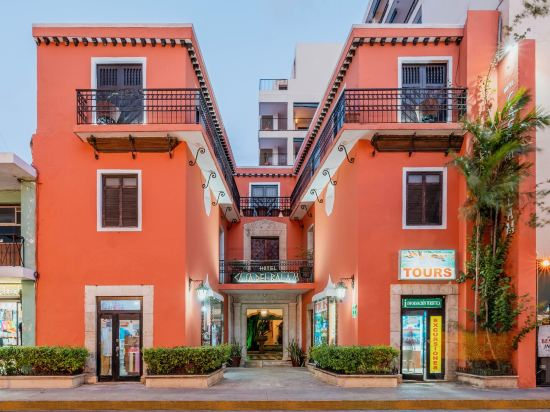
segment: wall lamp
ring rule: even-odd
[[[347,289],[346,282],[350,281],[352,291],[354,289],[355,285],[355,276],[354,274],[349,277],[341,278],[339,282],[337,283],[336,288],[336,298],[341,301],[345,298],[346,293]]]
[[[199,285],[195,290],[197,294],[199,301],[204,301],[207,297],[211,295],[211,289],[207,286],[203,280],[197,279],[197,280],[189,278],[189,284],[188,282],[189,291],[193,290],[192,289],[192,285],[195,283],[199,283]]]

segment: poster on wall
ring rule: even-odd
[[[441,373],[442,369],[441,365],[442,361],[442,316],[431,316],[430,319],[430,362],[429,373]]]
[[[328,313],[328,299],[322,299],[315,302],[314,307],[314,345],[319,345],[328,343],[329,314]]]
[[[399,260],[399,280],[422,280],[431,281],[452,280],[456,280],[456,255],[455,250],[412,250],[409,249],[400,251]]]
[[[550,357],[550,325],[542,325],[538,327],[538,357]]]

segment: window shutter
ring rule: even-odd
[[[423,215],[423,187],[422,183],[407,183],[406,197],[406,225],[422,225]],[[407,182],[409,182],[410,173],[407,176]]]
[[[138,196],[137,177],[123,178],[124,182],[122,189],[121,214],[122,227],[138,227]]]
[[[441,225],[442,221],[442,208],[441,210],[442,191],[441,178],[437,179],[437,182],[429,182],[429,177],[434,177],[439,175],[430,175],[425,177],[426,181],[425,186],[425,213],[425,225]]]
[[[107,176],[103,176],[103,227],[116,227],[120,225],[120,179],[115,177]]]
[[[103,184],[103,227],[138,227],[138,182],[137,175],[120,175],[116,176],[110,175],[104,175],[102,180]]]

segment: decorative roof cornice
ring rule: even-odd
[[[340,58],[339,65],[331,78],[331,82],[323,106],[319,105],[316,121],[311,123],[307,137],[298,156],[297,162],[294,169],[294,173],[298,174],[321,127],[326,116],[334,100],[355,55],[357,48],[365,45],[372,46],[380,46],[399,47],[408,46],[413,47],[432,43],[436,46],[441,45],[447,46],[453,44],[460,45],[464,36],[403,36],[359,37],[355,37],[349,42],[349,46],[344,56]]]

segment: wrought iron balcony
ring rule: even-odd
[[[379,88],[377,89],[348,89],[343,91],[331,114],[325,122],[323,127],[307,161],[304,165],[299,178],[291,196],[291,203],[293,209],[320,165],[324,156],[330,148],[339,132],[345,123],[366,124],[408,123],[410,124],[459,122],[466,114],[467,88],[403,88],[395,89]]]
[[[0,235],[0,266],[24,266],[24,238],[19,235]]]
[[[77,113],[77,124],[200,124],[205,128],[207,139],[211,145],[235,203],[239,208],[239,194],[233,176],[233,170],[228,159],[228,153],[222,143],[222,138],[216,129],[212,116],[202,92],[198,89],[114,89],[110,90],[96,89],[77,89],[76,93]]]
[[[269,115],[261,115],[260,118],[260,131],[307,131],[312,120],[312,118],[308,118],[296,117],[289,119],[285,117],[276,117]]]
[[[257,284],[279,283],[280,284],[312,283],[314,279],[313,263],[313,259],[305,259],[301,260],[220,260],[220,283]]]
[[[290,197],[241,197],[240,202],[240,207],[243,215],[247,217],[260,216],[266,216],[277,217],[281,216],[288,217],[291,213]]]

